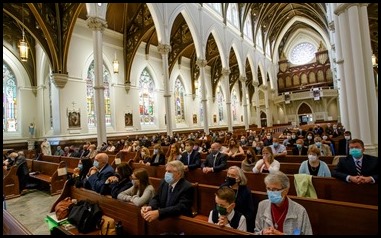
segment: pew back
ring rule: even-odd
[[[78,200],[84,200],[88,199],[95,202],[98,202],[103,212],[103,214],[113,218],[117,221],[121,221],[123,226],[124,234],[129,235],[139,235],[144,234],[145,230],[145,223],[143,219],[140,214],[140,208],[129,202],[126,202],[102,195],[99,194],[94,191],[82,188],[77,188],[74,186],[70,186],[68,182],[66,182],[63,191],[58,199],[54,203],[51,208],[51,212],[54,212],[54,208],[58,202],[68,197],[74,198]]]

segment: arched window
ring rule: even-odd
[[[207,3],[207,5],[208,5],[220,15],[221,15],[222,11],[222,9],[221,11],[222,7],[221,3]]]
[[[89,127],[95,127],[96,125],[96,118],[94,102],[95,98],[94,97],[94,82],[95,78],[94,69],[95,65],[94,64],[94,60],[93,60],[90,65],[88,69],[87,77],[86,81],[87,101],[88,128]],[[110,77],[110,73],[108,69],[107,69],[105,65],[103,65],[103,80],[104,92],[105,114],[105,120],[106,126],[110,126],[111,124],[111,117],[110,96],[110,91],[109,87]]]
[[[176,123],[178,123],[185,122],[184,107],[184,98],[185,90],[183,85],[180,79],[178,77],[175,82],[174,94],[175,104],[175,115]]]
[[[295,65],[301,65],[306,64],[313,60],[315,58],[315,54],[317,50],[315,46],[312,44],[308,42],[302,42],[293,47],[291,51],[290,52],[289,58],[291,63]]]
[[[220,122],[224,121],[224,115],[223,111],[224,103],[223,105],[224,100],[224,96],[222,92],[221,86],[219,86],[217,92],[217,98],[218,108],[219,122]]]
[[[232,102],[231,104],[233,116],[233,121],[237,121],[238,120],[237,111],[237,106],[238,102],[236,92],[237,91],[233,90],[232,95],[231,102]]]
[[[153,93],[155,86],[154,87],[154,82],[151,76],[146,68],[142,71],[139,81],[139,107],[140,119],[141,125],[145,125],[154,124],[154,100]]]
[[[256,48],[263,50],[262,34],[262,33],[261,29],[258,29],[256,39]]]
[[[247,16],[245,21],[243,30],[244,36],[246,36],[248,39],[252,41],[253,40],[253,36],[252,29],[253,29],[252,24],[251,14],[251,10],[250,10]]]
[[[239,25],[238,12],[237,3],[229,3],[227,13],[227,19],[232,25],[238,29],[239,29]]]
[[[14,74],[9,67],[4,61],[3,64],[3,131],[12,132],[17,131],[17,106],[16,108],[17,102],[17,83]]]

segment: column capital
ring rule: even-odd
[[[335,26],[334,21],[330,21],[328,24],[328,29],[332,31],[333,33],[335,30]]]
[[[267,90],[268,88],[268,86],[266,85],[261,85],[261,86],[263,90]]]
[[[163,44],[159,43],[157,47],[158,50],[160,54],[168,54],[171,50],[171,46],[168,44]]]
[[[258,87],[259,86],[259,82],[258,81],[254,81],[253,84],[254,87]]]
[[[201,68],[206,66],[207,64],[207,60],[203,59],[197,59],[196,62],[197,65]]]
[[[366,6],[370,3],[342,3],[344,4],[340,4],[334,11],[334,15],[335,14],[338,16],[351,7],[356,6],[360,7],[365,6]]]
[[[93,30],[97,31],[101,31],[103,32],[108,26],[106,20],[103,19],[98,17],[88,17],[86,21],[88,27]]]
[[[68,80],[68,74],[54,73],[51,74],[52,80],[52,81],[56,87],[60,88],[64,88],[64,87],[66,84]]]
[[[231,72],[229,68],[222,68],[221,72],[223,76],[229,76],[229,75]]]

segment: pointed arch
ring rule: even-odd
[[[174,90],[174,97],[175,119],[176,123],[184,123],[185,121],[185,113],[184,111],[185,107],[185,103],[184,99],[185,95],[185,88],[182,80],[180,76],[178,76],[175,81]]]
[[[140,124],[143,125],[151,125],[155,123],[155,106],[154,94],[155,84],[153,79],[150,73],[147,68],[148,67],[145,67],[142,72],[139,78],[138,83],[139,97],[138,102],[139,100],[139,106]]]

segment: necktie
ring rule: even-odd
[[[349,153],[349,151],[348,144],[349,146],[349,141],[347,139],[346,144],[346,155],[350,154]]]
[[[214,158],[213,163],[213,167],[215,167],[216,160],[217,154],[213,155]]]
[[[187,165],[191,164],[190,163],[190,155],[192,154],[188,153],[188,161]]]
[[[361,162],[362,161],[358,160],[356,162],[356,170],[358,175],[361,175]]]
[[[171,202],[171,200],[173,192],[173,187],[171,186],[169,186],[168,190],[168,194],[166,203],[166,207],[170,206]]]

